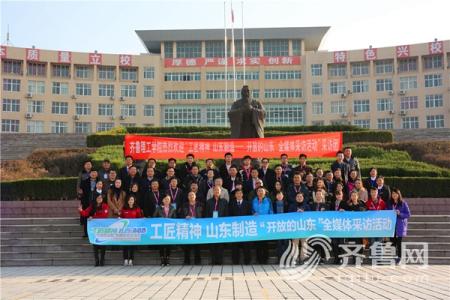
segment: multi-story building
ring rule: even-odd
[[[267,28],[245,29],[245,53],[243,53],[241,30],[235,31],[236,83],[230,56],[231,41],[227,41],[227,52],[225,50],[223,29],[188,30],[145,30],[136,32],[149,52],[141,55],[89,53],[1,46],[2,108],[2,132],[55,133],[87,133],[106,130],[119,125],[130,126],[225,125],[227,121],[226,112],[233,100],[240,97],[240,89],[244,83],[250,86],[252,96],[262,102],[266,110],[266,125],[300,125],[345,123],[375,129],[450,128],[450,41],[432,41],[420,44],[330,52],[317,50],[328,27],[307,28]]]

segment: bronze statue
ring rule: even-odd
[[[250,91],[248,85],[243,85],[241,92],[242,98],[234,102],[228,114],[231,127],[231,138],[264,138],[264,128],[265,110],[260,102],[250,98]]]

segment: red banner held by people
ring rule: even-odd
[[[262,138],[240,139],[196,139],[174,138],[161,137],[141,135],[125,135],[125,155],[130,155],[135,159],[146,159],[150,158],[161,159],[167,159],[172,157],[178,159],[183,159],[189,153],[194,154],[196,158],[202,159],[211,158],[222,158],[226,152],[231,152],[235,158],[241,158],[247,155],[258,158],[266,157],[271,158],[279,157],[281,154],[285,153],[290,156],[297,156],[301,153],[305,154],[309,157],[334,157],[337,151],[342,150],[343,137],[342,132],[334,132],[330,133],[323,133]]]

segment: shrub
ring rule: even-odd
[[[1,200],[4,201],[31,200],[71,200],[76,198],[76,185],[77,177],[69,177],[67,178],[50,178],[28,179],[13,181],[1,182]]]
[[[385,177],[385,183],[391,187],[391,188],[396,187],[400,189],[404,197],[450,197],[450,189],[449,178],[431,177]]]

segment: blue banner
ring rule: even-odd
[[[338,237],[342,238],[375,237],[393,237],[396,223],[396,213],[392,209],[382,211],[350,212],[329,211],[317,212],[298,212],[268,215],[234,217],[178,219],[158,218],[126,219],[93,219],[88,222],[88,234],[90,243],[101,245],[159,245],[220,243],[301,238],[322,235],[332,238]]]

